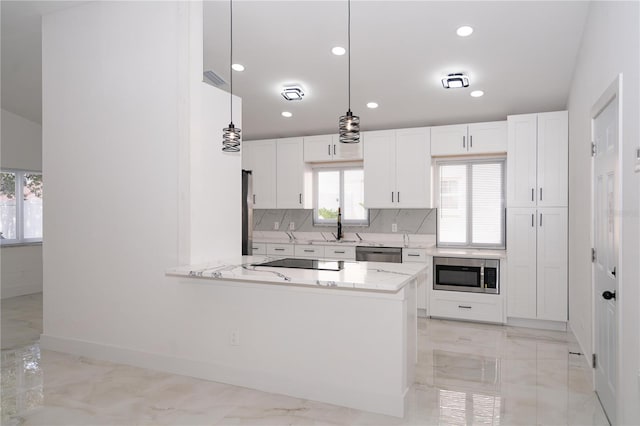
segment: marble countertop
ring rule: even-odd
[[[202,265],[194,265],[175,267],[166,271],[166,275],[171,276],[215,280],[234,281],[273,284],[320,287],[341,288],[380,292],[398,292],[418,274],[425,270],[427,264],[417,263],[345,262],[343,271],[323,271],[302,269],[254,266],[252,265],[282,258],[271,256],[242,256],[237,258],[225,261],[217,261]]]

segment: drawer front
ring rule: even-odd
[[[340,259],[355,260],[355,247],[351,246],[325,246],[325,252],[324,256],[327,258],[336,259]]]
[[[266,250],[266,243],[253,243],[252,246],[252,254],[255,255],[266,255],[267,251]]]
[[[267,244],[266,249],[267,251],[267,255],[286,256],[294,256],[294,246],[290,244],[281,244],[275,243],[273,244]]]
[[[294,253],[296,257],[306,257],[315,258],[319,259],[324,257],[324,246],[300,245],[295,245]]]
[[[408,249],[402,248],[402,259],[403,263],[412,262],[416,262],[427,263],[427,253],[425,249]]]
[[[477,300],[464,299],[456,297],[449,297],[432,292],[429,305],[429,314],[434,317],[437,317],[486,322],[503,323],[503,310],[502,299],[498,298],[494,301],[489,299]]]

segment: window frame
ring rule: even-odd
[[[11,239],[5,238],[0,240],[0,246],[11,246],[37,244],[41,244],[44,238],[24,238],[24,232],[24,183],[25,175],[34,174],[43,175],[42,171],[28,170],[23,169],[1,168],[0,173],[11,173],[15,174],[16,211],[16,239]]]
[[[506,249],[506,164],[507,160],[506,156],[498,156],[486,157],[447,158],[441,158],[434,161],[434,184],[435,206],[438,211],[440,209],[441,195],[440,167],[443,165],[466,165],[467,169],[466,195],[467,213],[466,233],[467,237],[465,243],[443,242],[441,239],[439,213],[436,214],[436,247],[465,248],[494,249]],[[501,243],[495,244],[473,243],[472,239],[473,237],[473,179],[471,170],[473,164],[481,164],[484,163],[500,163],[502,171],[502,187],[500,227],[501,231]]]
[[[364,173],[364,168],[362,164],[351,164],[337,165],[333,164],[331,165],[320,165],[313,167],[313,213],[312,218],[313,222],[313,226],[337,226],[337,220],[325,219],[319,219],[319,212],[318,204],[319,194],[319,185],[318,172],[339,172],[340,176],[339,181],[339,207],[344,211],[344,171],[359,170]],[[360,220],[350,220],[342,218],[341,223],[345,226],[369,226],[370,222],[370,209],[365,207],[366,213],[366,219]]]

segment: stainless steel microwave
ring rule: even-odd
[[[499,294],[500,290],[499,283],[499,259],[493,259],[461,258],[443,257],[433,257],[434,269],[434,276],[433,286],[434,290],[443,290],[495,294]]]

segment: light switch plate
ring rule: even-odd
[[[397,232],[398,228],[397,230],[397,223],[393,223],[392,226],[392,232]]]
[[[290,222],[289,225],[289,229],[290,231],[294,231],[295,229],[295,224],[294,222]]]
[[[276,230],[279,230],[280,226],[280,223],[276,221],[274,223],[274,228],[272,229]]]

